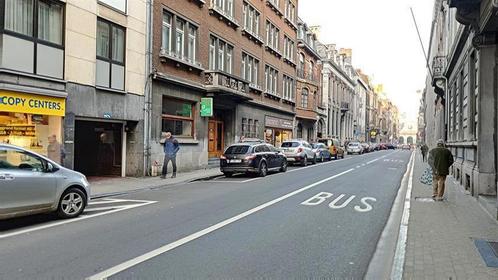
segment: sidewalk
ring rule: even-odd
[[[172,179],[170,173],[167,179],[162,179],[159,177],[140,177],[142,178],[129,177],[121,178],[123,177],[107,178],[103,177],[93,178],[88,178],[91,186],[91,194],[92,198],[100,197],[148,189],[160,187],[182,183],[205,178],[214,177],[222,175],[219,168],[210,168],[208,169],[196,170],[194,171],[177,173],[177,177]]]
[[[490,241],[498,241],[498,223],[491,218],[484,210],[480,208],[479,203],[471,196],[465,194],[462,187],[455,184],[452,177],[448,176],[446,183],[446,196],[444,202],[435,202],[431,200],[432,186],[423,185],[419,181],[423,170],[428,166],[422,162],[420,154],[417,153],[414,167],[410,217],[408,225],[408,235],[405,260],[403,279],[498,279],[498,268],[487,267],[485,262],[474,244],[475,239]]]

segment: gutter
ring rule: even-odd
[[[153,0],[147,0],[146,5],[146,59],[145,63],[146,75],[146,80],[144,94],[145,94],[144,111],[144,149],[143,176],[151,175],[149,173],[151,151],[151,131],[152,109],[152,74],[153,70],[152,61],[153,44],[152,40],[153,24],[152,22],[153,18]]]

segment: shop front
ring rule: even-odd
[[[61,144],[62,126],[62,119],[65,114],[65,97],[63,92],[60,96],[50,96],[19,92],[4,90],[0,90],[0,143],[6,143],[26,148],[33,151],[46,156],[55,161],[61,163],[64,156],[64,151]]]
[[[292,139],[293,135],[293,127],[294,127],[292,119],[286,119],[270,116],[265,116],[265,142],[270,143],[276,147],[280,147],[283,141]]]

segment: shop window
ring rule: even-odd
[[[97,19],[97,49],[96,84],[98,86],[120,90],[124,90],[125,76],[125,28],[102,19]]]
[[[56,78],[63,79],[64,51],[64,39],[63,22],[64,4],[58,1],[40,0],[5,0],[4,4],[2,17],[4,18],[3,30],[0,30],[0,49],[1,55],[0,59],[1,67],[23,72]]]
[[[163,100],[162,113],[162,131],[165,132],[170,131],[174,136],[185,137],[193,137],[194,122],[193,113],[195,106],[193,102],[173,99],[170,99],[164,96]]]

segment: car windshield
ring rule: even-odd
[[[225,154],[246,154],[249,150],[250,146],[248,145],[238,145],[236,146],[232,146],[228,148],[225,152]]]
[[[282,143],[281,147],[285,148],[296,147],[300,146],[299,142],[285,142],[283,143]]]

